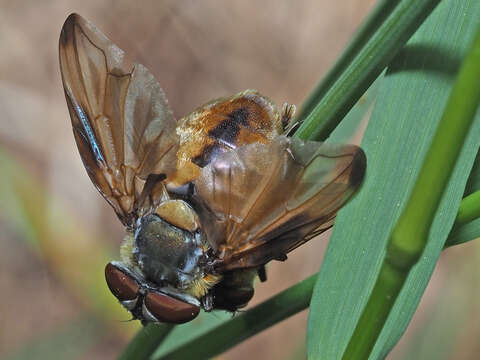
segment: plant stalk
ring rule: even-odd
[[[297,118],[300,121],[304,120],[312,111],[327,92],[338,79],[348,66],[355,58],[364,46],[377,30],[395,7],[401,0],[380,0],[369,14],[365,20],[360,26],[358,30],[348,45],[332,67],[316,86],[302,105]]]
[[[169,324],[152,324],[147,325],[137,332],[135,336],[125,349],[118,359],[121,360],[128,360],[133,359],[137,360],[150,359],[151,355],[162,341],[163,341],[173,328],[173,325]]]
[[[348,65],[307,117],[295,135],[303,139],[318,140],[325,140],[373,82],[438,4],[441,0],[402,0],[392,11],[374,34],[370,37],[361,50]]]

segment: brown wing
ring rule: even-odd
[[[343,206],[362,182],[366,164],[366,159],[362,149],[353,145],[336,145],[314,142],[305,142],[298,139],[280,136],[269,144],[250,144],[220,155],[202,170],[200,177],[195,182],[199,198],[203,203],[203,209],[200,213],[202,223],[212,244],[223,258],[222,269],[227,270],[259,266],[273,259],[284,259],[287,253],[331,226],[338,210]]]
[[[75,13],[67,18],[61,32],[59,43],[60,66],[66,98],[71,118],[75,139],[84,164],[93,183],[114,209],[123,224],[132,227],[139,211],[158,200],[152,199],[152,192],[161,193],[164,186],[156,186],[156,182],[173,173],[175,169],[178,140],[176,133],[176,122],[170,109],[163,91],[151,73],[142,64],[131,64],[125,59],[124,52],[120,49],[90,23]],[[149,186],[145,186],[150,174]],[[150,194],[141,193],[145,189]],[[138,199],[142,200],[144,204],[139,204]]]

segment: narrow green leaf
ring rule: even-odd
[[[132,341],[128,345],[118,359],[121,360],[128,360],[132,359],[139,360],[150,359],[151,354],[156,348],[170,332],[173,328],[173,324],[148,324],[148,325],[139,330]]]
[[[480,238],[480,219],[477,219],[470,222],[459,227],[454,227],[451,232],[449,236],[448,240],[445,246],[447,247],[460,244],[476,239]]]
[[[480,3],[475,0],[467,1],[445,0],[434,12],[407,45],[420,49],[415,56],[405,56],[409,52],[403,52],[394,61],[394,72],[387,73],[362,144],[368,160],[366,181],[361,191],[351,203],[339,214],[312,298],[309,322],[308,351],[310,359],[340,359],[343,354],[374,285],[381,265],[384,259],[386,246],[390,232],[407,200],[443,110],[452,85],[451,70],[451,59],[462,58],[472,41],[474,32],[480,23]],[[416,308],[430,277],[454,220],[470,170],[477,152],[480,128],[478,119],[470,133],[443,198],[429,234],[429,242],[419,262],[410,273],[370,357],[374,359],[384,358],[403,334]],[[437,56],[442,52],[449,56]],[[408,72],[400,72],[405,67]]]
[[[467,196],[479,190],[480,190],[480,153],[479,151],[476,158],[475,163],[469,177],[465,191],[464,196]]]
[[[359,53],[372,36],[377,32],[379,28],[395,7],[401,0],[380,0],[369,14],[334,65],[321,80],[302,105],[297,118],[302,121],[309,115],[330,88],[338,79]]]
[[[322,99],[311,112],[295,135],[304,138],[322,140],[326,139],[333,130],[372,83],[380,74],[394,56],[441,0],[402,0],[395,8],[345,70],[335,83],[333,83]]]
[[[479,151],[472,170],[470,174],[461,204],[457,216],[456,222],[446,242],[445,247],[457,245],[474,240],[480,237],[480,214],[479,210],[480,205],[480,201],[476,200],[480,190],[480,153]],[[459,220],[459,215],[462,211],[468,213],[467,217]],[[474,198],[471,196],[475,193],[477,193]]]
[[[169,336],[162,342],[157,342],[157,348],[151,357],[153,359],[158,359],[168,353],[172,352],[172,351],[188,344],[196,338],[202,336],[206,333],[208,333],[222,324],[232,319],[232,315],[224,311],[216,311],[212,313],[201,312],[197,318],[191,322],[184,324],[175,326]]]
[[[334,139],[336,143],[350,143],[352,138],[357,132],[362,121],[365,120],[369,113],[373,108],[373,106],[378,96],[379,91],[384,75],[383,73],[373,83],[363,96],[359,100],[342,121],[334,130],[330,135]]]

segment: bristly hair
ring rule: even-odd
[[[210,289],[215,285],[222,279],[222,275],[209,274],[205,274],[202,278],[194,280],[187,290],[187,293],[197,298],[200,298],[207,294]]]

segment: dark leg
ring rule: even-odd
[[[259,278],[261,282],[265,282],[267,279],[267,275],[265,266],[261,266],[257,271]]]

